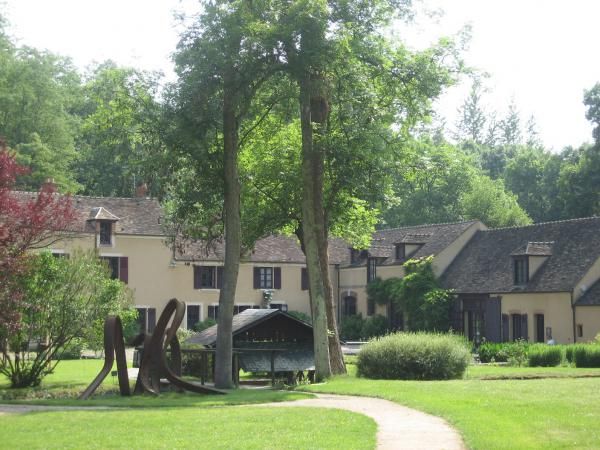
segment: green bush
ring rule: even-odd
[[[361,349],[357,359],[357,372],[359,376],[376,379],[432,380],[461,378],[471,359],[470,351],[467,342],[460,336],[449,334],[423,333],[396,333],[372,340]]]
[[[361,337],[367,340],[387,334],[389,327],[388,319],[381,315],[375,315],[370,317],[365,320],[361,330]]]
[[[589,344],[587,345],[574,345],[573,358],[576,367],[581,368],[596,368],[600,367],[600,345]]]
[[[200,332],[204,330],[217,324],[215,320],[211,318],[208,318],[203,321],[199,322],[198,322],[193,326],[193,330],[197,332]]]
[[[287,310],[287,314],[297,319],[312,325],[312,320],[311,316],[305,313],[298,311],[293,310],[289,310],[288,312]]]
[[[76,360],[81,359],[81,355],[85,347],[83,340],[78,338],[73,338],[67,345],[62,348],[58,350],[55,359],[60,360]]]
[[[482,363],[499,362],[507,362],[508,358],[507,347],[510,343],[503,343],[485,342],[480,345],[478,349],[479,359]]]
[[[360,340],[362,337],[362,331],[365,321],[360,314],[358,315],[354,315],[343,317],[341,324],[340,331],[340,335],[343,340]]]
[[[551,346],[543,344],[529,346],[527,357],[528,357],[528,365],[531,367],[553,367],[561,364],[563,357],[563,348],[559,346]]]

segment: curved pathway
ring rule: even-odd
[[[447,422],[442,419],[386,400],[369,397],[347,396],[327,394],[315,394],[317,398],[292,401],[252,405],[247,406],[280,407],[320,407],[342,409],[359,413],[372,418],[377,423],[377,450],[415,449],[432,450],[436,449],[455,450],[462,450],[466,448],[461,437]]]
[[[377,423],[377,450],[413,449],[434,450],[438,449],[453,450],[462,450],[466,449],[461,437],[447,422],[442,419],[386,400],[368,397],[348,396],[325,394],[314,394],[316,398],[291,401],[256,404],[240,405],[240,407],[318,407],[342,409],[362,414],[371,418]],[[78,407],[56,406],[16,405],[0,404],[0,415],[7,413],[21,413],[43,410],[95,409],[113,409],[109,407]]]

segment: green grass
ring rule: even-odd
[[[222,449],[296,449],[300,448],[321,449],[374,449],[376,428],[373,420],[359,414],[339,410],[308,408],[225,407],[204,409],[180,408],[163,408],[159,410],[138,410],[104,411],[92,410],[82,411],[40,412],[17,415],[0,416],[0,426],[2,430],[2,447],[35,449],[48,448],[191,448]]]
[[[62,361],[54,373],[45,378],[41,386],[35,389],[8,389],[8,380],[0,380],[0,398],[2,403],[62,406],[102,406],[119,407],[110,411],[92,409],[61,411],[41,411],[15,415],[0,415],[1,448],[195,448],[228,449],[293,449],[297,448],[346,449],[373,449],[375,445],[376,426],[373,420],[363,415],[339,410],[304,408],[265,408],[253,406],[239,407],[234,405],[284,401],[312,397],[310,393],[261,389],[243,389],[232,391],[225,395],[210,395],[165,393],[157,397],[145,396],[119,397],[117,380],[109,376],[102,386],[102,393],[87,401],[80,401],[73,397],[79,394],[95,376],[103,364],[96,360]],[[22,397],[12,402],[5,399],[11,396]]]
[[[469,448],[482,449],[578,448],[600,448],[600,378],[564,378],[565,374],[572,373],[581,374],[580,369],[558,368],[527,368],[512,368],[497,367],[487,368],[471,367],[465,380],[439,381],[397,381],[360,379],[352,375],[337,377],[325,384],[301,387],[304,391],[368,396],[386,399],[445,418],[459,430]],[[484,376],[497,375],[506,369],[505,375],[519,376],[525,373],[560,374],[559,378],[507,380],[483,380]]]
[[[506,366],[484,365],[474,365],[468,367],[465,376],[468,379],[500,379],[555,378],[562,378],[569,377],[573,378],[586,377],[600,377],[600,369],[592,369],[578,368],[566,366],[552,367],[518,367]]]

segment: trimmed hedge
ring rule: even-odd
[[[600,346],[596,344],[591,344],[587,345],[575,345],[574,347],[573,357],[576,367],[587,368],[596,368],[600,367]]]
[[[527,356],[528,360],[528,365],[531,367],[552,367],[560,365],[563,359],[563,348],[560,346],[550,346],[542,344],[537,345],[533,345],[529,347]]]
[[[470,350],[466,341],[462,337],[451,334],[423,333],[396,333],[372,340],[362,348],[358,355],[357,362],[357,372],[358,376],[375,379],[432,380],[439,380],[461,378],[471,360]]]

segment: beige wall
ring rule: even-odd
[[[576,336],[577,342],[588,342],[594,340],[595,336],[600,333],[600,306],[580,306],[576,308],[575,323],[582,327],[578,330],[576,327],[576,331],[582,331],[582,336]]]
[[[571,299],[570,293],[516,293],[512,294],[491,294],[492,297],[498,295],[502,298],[502,314],[527,314],[528,324],[528,337],[529,341],[535,341],[535,314],[544,314],[544,326],[552,328],[552,336],[557,343],[565,344],[573,342],[572,316]],[[513,323],[509,321],[511,328]]]
[[[113,246],[97,248],[100,256],[117,256],[128,257],[128,286],[134,293],[135,306],[156,308],[157,319],[169,299],[175,297],[189,304],[201,305],[201,320],[207,319],[208,305],[218,304],[219,289],[193,289],[193,265],[181,262],[171,265],[171,251],[166,245],[163,237],[116,235]],[[289,310],[296,310],[310,315],[308,291],[301,290],[301,269],[305,264],[279,263],[241,263],[235,301],[238,305],[262,305],[262,290],[253,288],[253,267],[258,266],[281,267],[282,289],[273,289],[273,303],[286,303]],[[71,253],[74,248],[90,249],[94,248],[94,236],[90,234],[65,242],[53,245],[50,249]],[[201,264],[220,266],[222,262],[205,262]],[[336,283],[337,277],[332,275],[332,282]]]

